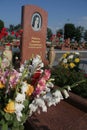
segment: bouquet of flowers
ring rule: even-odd
[[[60,59],[59,64],[63,66],[65,68],[67,68],[71,70],[72,69],[76,69],[77,70],[79,66],[80,60],[80,54],[77,52],[68,52],[64,54],[63,55]]]
[[[14,68],[7,59],[3,58],[0,57],[0,126],[2,130],[8,130],[9,127],[12,130],[24,130],[24,126],[23,125],[26,121],[29,116],[30,116],[35,112],[36,112],[40,113],[41,109],[43,112],[47,112],[47,107],[50,107],[51,105],[55,105],[63,99],[64,97],[64,95],[66,99],[69,95],[67,90],[70,90],[70,86],[65,86],[64,89],[55,89],[53,82],[54,79],[51,78],[51,73],[50,69],[45,69],[41,58],[38,54],[36,57],[31,58],[31,59],[24,62],[25,63],[21,65],[18,71],[14,69]]]

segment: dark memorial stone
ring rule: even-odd
[[[32,5],[25,5],[27,6],[23,6],[22,9],[22,20],[23,34],[22,38],[21,51],[21,60],[23,63],[25,59],[26,60],[32,57],[32,56],[36,56],[37,54],[41,56],[43,61],[45,60],[46,50],[46,41],[47,25],[47,19],[48,15],[46,11],[39,7]]]

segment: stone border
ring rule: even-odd
[[[85,112],[87,112],[87,99],[81,97],[71,92],[69,92],[70,97],[67,99],[65,99],[65,101],[72,105]]]

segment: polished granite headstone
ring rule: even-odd
[[[46,41],[47,25],[47,21],[48,13],[43,9],[34,5],[26,5],[22,7],[22,20],[23,34],[22,38],[21,51],[21,56],[22,62],[25,62],[23,61],[32,57],[32,56],[36,56],[38,54],[41,56],[43,61],[45,60],[46,46]]]

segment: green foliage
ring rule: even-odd
[[[72,39],[75,35],[75,28],[74,24],[70,23],[66,23],[68,24],[65,24],[64,29],[64,35],[65,39],[69,38]]]
[[[85,83],[83,83],[77,87],[73,88],[72,89],[73,92],[85,98],[87,98],[87,78]]]
[[[0,22],[0,32],[4,26],[4,23],[1,19]]]
[[[78,42],[80,42],[82,34],[82,30],[84,29],[80,26],[78,27],[76,27],[75,32],[75,40]]]
[[[7,36],[5,41],[8,42],[12,42],[14,38],[15,37],[13,37],[9,35]]]
[[[85,30],[84,34],[84,38],[87,42],[87,30]]]
[[[74,84],[74,83],[85,79],[86,81],[85,83],[82,83],[80,84],[76,87],[72,88],[72,92],[73,92],[85,98],[87,98],[87,84],[87,80],[84,76],[84,73],[83,72],[79,70],[79,71],[74,70],[70,71],[70,70],[65,68],[61,66],[57,66],[56,68],[52,70],[52,75],[55,80],[55,85],[60,86],[58,87],[63,87],[67,85],[71,85]]]
[[[48,41],[50,41],[50,37],[51,38],[53,34],[51,29],[49,28],[47,28],[47,37]]]
[[[11,31],[19,31],[21,28],[21,24],[19,24],[15,26],[11,24],[11,26],[10,24],[8,29],[11,33]]]
[[[59,32],[62,36],[63,34],[63,29],[60,29],[56,31],[56,35],[58,35]]]
[[[14,26],[14,30],[17,31],[18,31],[22,28],[21,25],[22,24],[17,24],[19,25]]]
[[[11,31],[14,31],[14,25],[11,24],[11,26],[10,24],[8,29],[11,33]]]
[[[65,39],[70,38],[71,40],[74,39],[78,42],[80,41],[84,30],[85,29],[81,26],[79,26],[75,27],[75,25],[71,23],[68,23],[64,25],[64,37]]]

